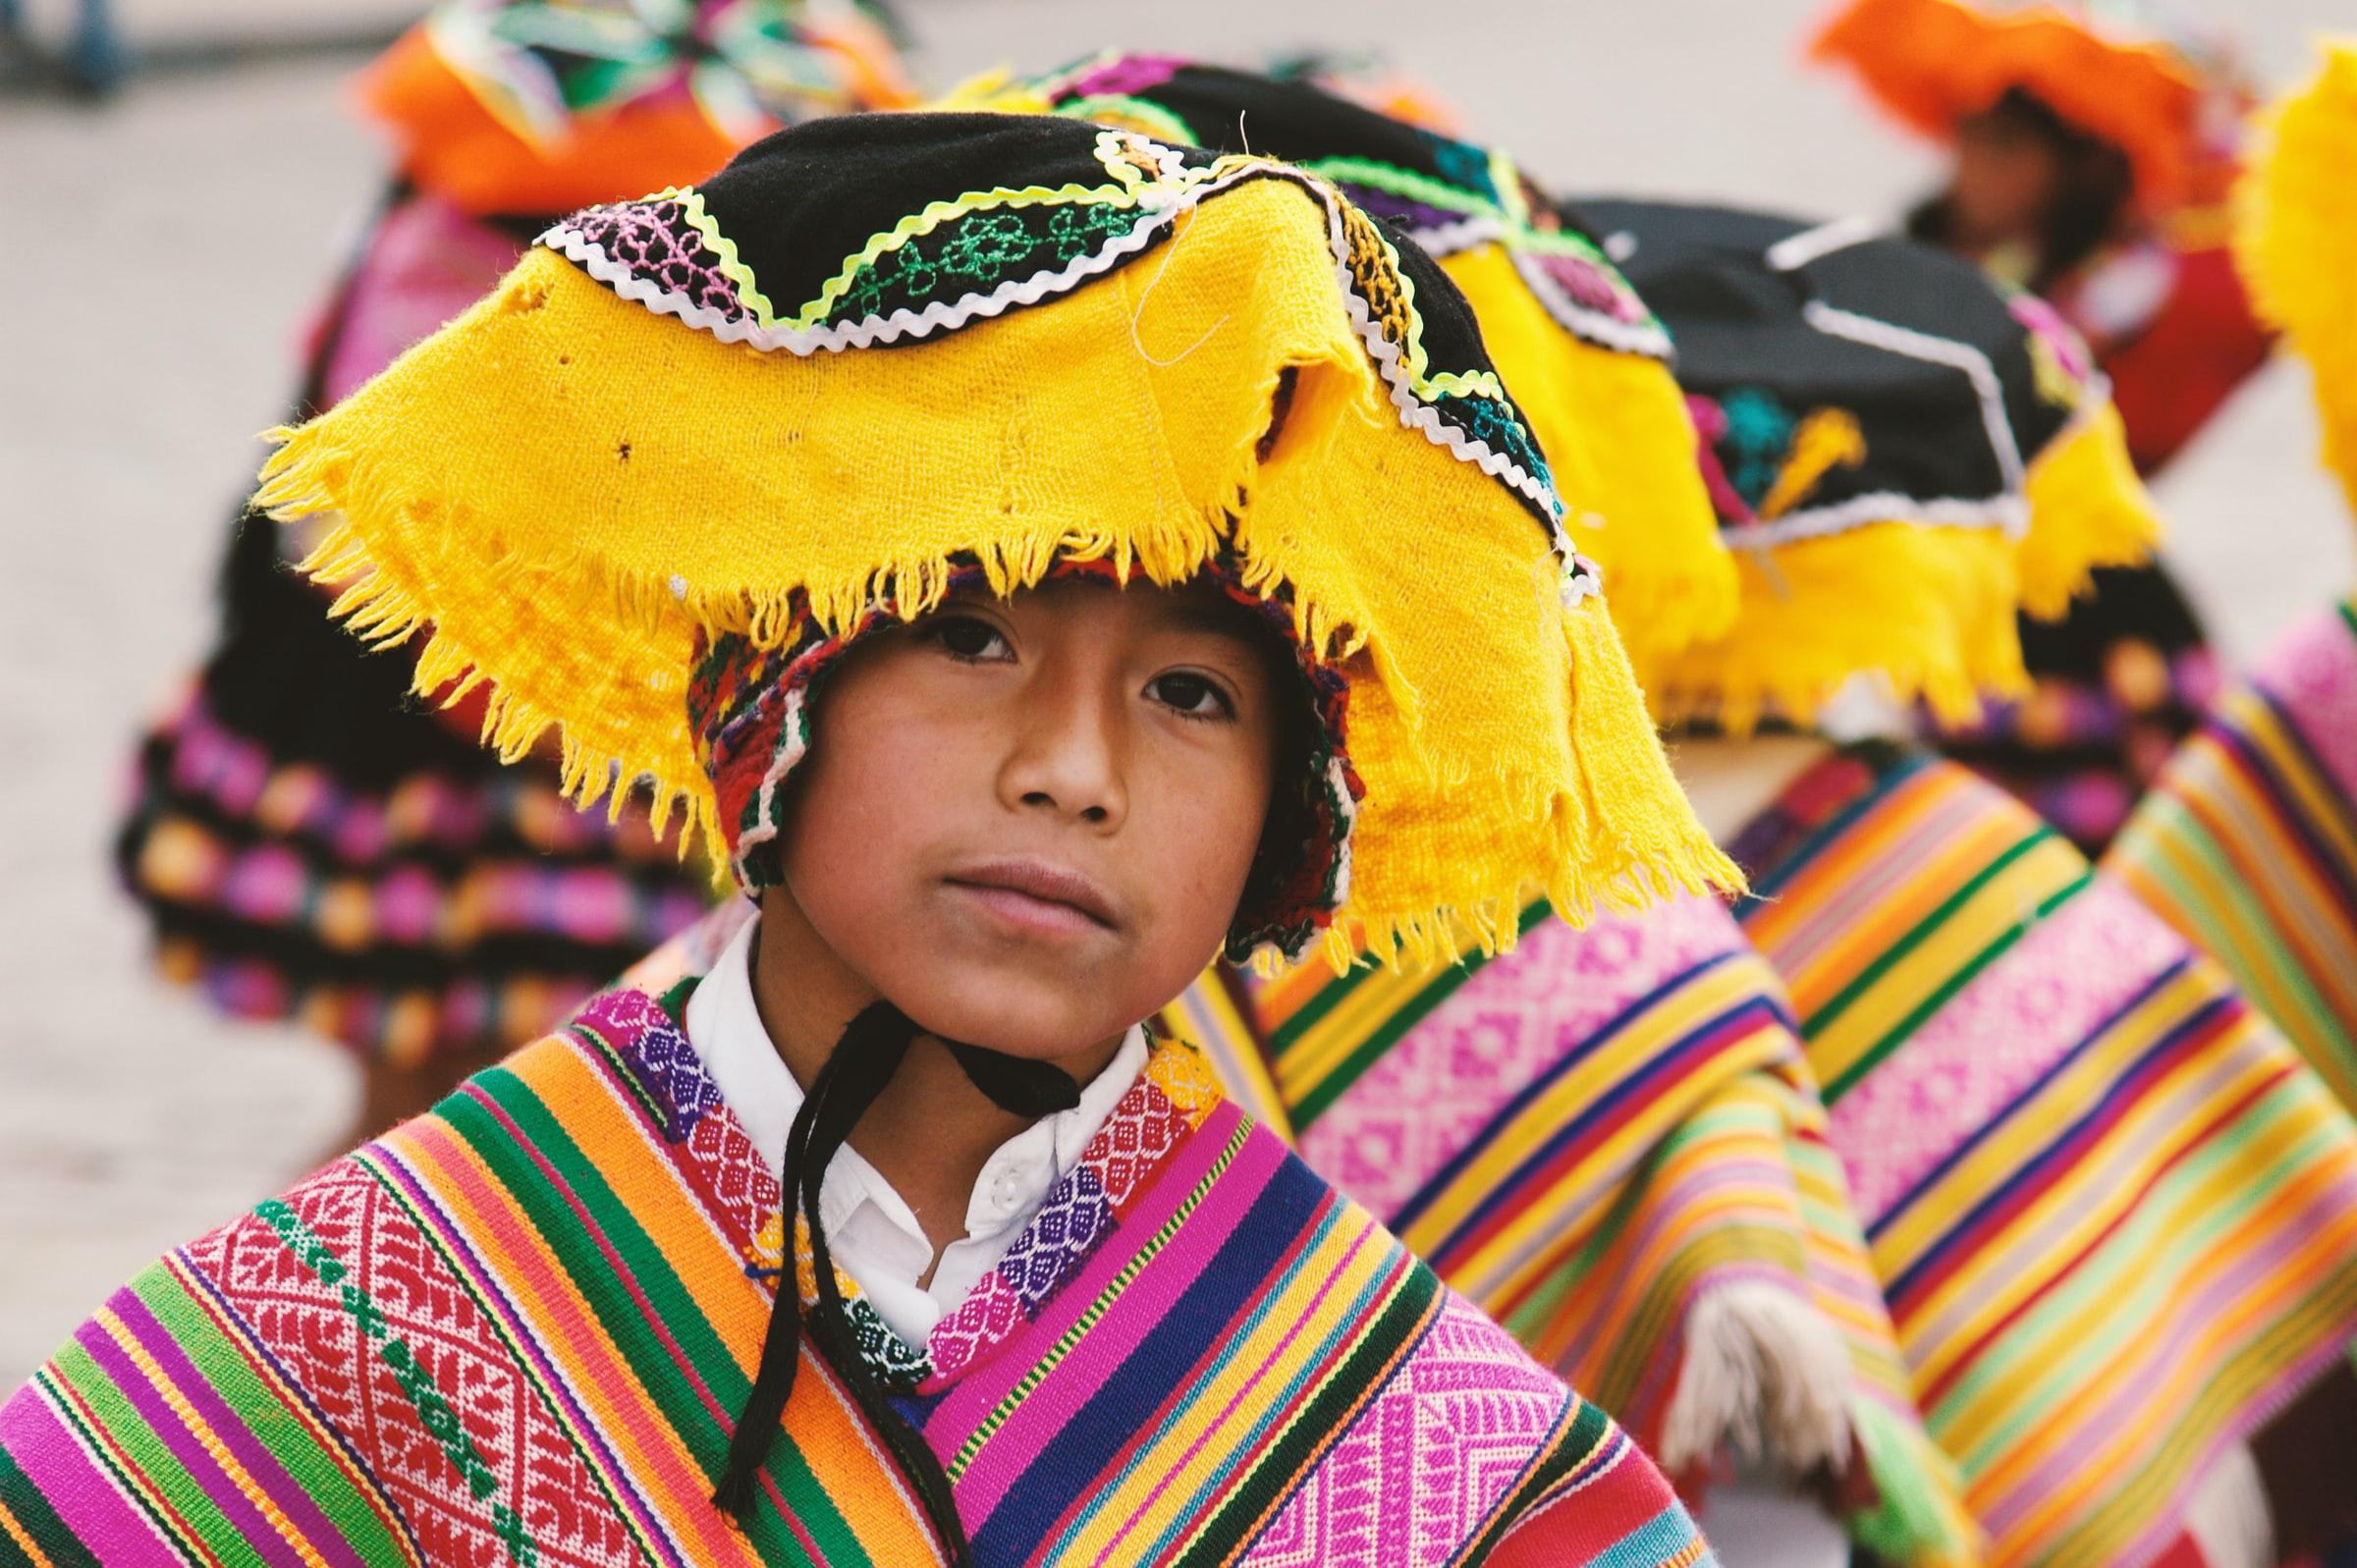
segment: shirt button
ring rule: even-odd
[[[992,1190],[992,1197],[995,1207],[1002,1213],[1011,1212],[1016,1205],[1018,1198],[1018,1185],[1011,1173],[1003,1173],[997,1178]]]

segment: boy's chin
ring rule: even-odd
[[[1068,980],[1060,984],[1001,974],[961,974],[953,966],[930,976],[904,996],[895,987],[890,999],[930,1034],[1027,1059],[1056,1061],[1084,1054],[1121,1036],[1148,1013],[1128,1016],[1116,998],[1089,994]]]

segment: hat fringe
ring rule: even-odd
[[[1672,651],[1725,634],[1738,611],[1737,575],[1732,558],[1718,537],[1718,521],[1696,460],[1698,439],[1683,397],[1667,365],[1638,356],[1617,353],[1566,337],[1561,351],[1577,364],[1566,402],[1571,433],[1563,439],[1585,449],[1577,460],[1558,466],[1558,483],[1569,510],[1566,527],[1581,550],[1603,563],[1610,588],[1609,608],[1629,648]],[[1553,407],[1541,405],[1530,415],[1552,460],[1556,449],[1545,445]]]
[[[328,612],[374,648],[399,647],[421,633],[413,690],[451,708],[487,684],[481,741],[507,764],[521,760],[554,729],[563,731],[562,790],[584,809],[604,796],[610,818],[620,818],[634,780],[650,784],[658,834],[681,808],[714,845],[721,841],[708,791],[691,755],[598,743],[490,676],[482,656],[437,624],[430,588],[396,566],[418,558],[383,548],[385,539],[415,529],[448,526],[449,513],[438,505],[405,505],[356,485],[351,456],[318,440],[317,425],[264,432],[278,447],[265,462],[254,503],[283,524],[325,514],[338,518],[296,568],[340,592]],[[1165,587],[1187,580],[1236,543],[1234,519],[1247,503],[1252,440],[1244,441],[1227,502],[1192,514],[1164,514],[1132,527],[1067,528],[1059,534],[977,540],[974,549],[880,562],[854,574],[771,593],[732,590],[716,593],[612,573],[587,557],[552,568],[601,577],[619,617],[650,635],[736,632],[766,648],[789,644],[811,620],[834,635],[855,627],[880,605],[910,621],[937,609],[959,573],[977,568],[1000,598],[1042,582],[1059,563],[1106,561],[1124,584],[1135,574]],[[1338,664],[1365,648],[1369,610],[1291,582],[1272,561],[1246,556],[1237,578],[1248,591],[1288,605],[1295,641],[1317,661]],[[1418,708],[1413,685],[1389,658],[1372,661],[1395,704],[1413,730]]]
[[[1631,650],[1671,652],[1726,631],[1737,607],[1735,568],[1718,537],[1716,514],[1696,462],[1697,436],[1681,391],[1668,366],[1655,358],[1598,346],[1563,328],[1543,306],[1502,243],[1453,252],[1441,262],[1472,306],[1492,354],[1545,452],[1565,509],[1564,527],[1578,550],[1602,563],[1609,588],[1608,608]]]
[[[2015,620],[2018,586],[2017,546],[2001,529],[1888,521],[1759,551],[1737,552],[1743,606],[1727,637],[1639,663],[1656,720],[1667,725],[1706,720],[1745,735],[1771,715],[1806,725],[1852,676],[1880,676],[1896,701],[1927,703],[1944,723],[1966,723],[1978,714],[1981,696],[2016,695],[2027,688]]]
[[[2021,610],[2040,620],[2056,620],[2066,613],[2072,599],[2092,592],[2094,568],[2131,566],[2148,558],[2163,532],[2160,515],[2129,456],[2124,429],[2116,408],[2107,398],[2040,454],[2025,477],[2032,521],[2018,551]]]
[[[1632,911],[1679,893],[1739,893],[1743,876],[1691,816],[1661,755],[1612,621],[1594,601],[1563,610],[1560,622],[1571,676],[1570,744],[1575,780],[1489,781],[1500,801],[1463,803],[1471,819],[1536,825],[1554,869],[1535,867],[1423,911],[1345,920],[1326,933],[1324,950],[1339,970],[1369,950],[1394,967],[1427,968],[1454,960],[1468,940],[1489,954],[1512,949],[1534,885],[1567,922],[1585,924],[1600,906]],[[709,784],[698,767],[651,750],[600,745],[548,710],[491,679],[475,652],[437,624],[424,588],[404,581],[390,557],[367,543],[386,526],[380,504],[356,490],[349,457],[315,440],[315,429],[279,429],[256,501],[282,522],[329,512],[343,515],[298,568],[342,590],[329,611],[374,647],[398,646],[423,634],[412,687],[449,707],[487,684],[481,740],[507,763],[522,759],[555,729],[561,734],[560,790],[583,809],[604,798],[609,819],[619,819],[637,784],[646,785],[658,834],[680,813],[709,846],[723,841]],[[879,602],[911,619],[938,605],[956,571],[977,565],[1001,596],[1039,583],[1058,562],[1105,560],[1162,585],[1185,581],[1232,544],[1225,510],[1145,530],[1069,531],[1053,541],[993,541],[968,558],[931,557],[882,565],[856,578],[808,587],[806,603],[797,595],[705,597],[627,578],[610,582],[618,613],[655,634],[682,618],[707,630],[735,630],[770,647],[792,640],[805,612],[835,631],[855,625]],[[1297,639],[1322,662],[1339,663],[1364,652],[1384,689],[1412,731],[1417,693],[1390,657],[1365,645],[1366,612],[1303,590],[1265,559],[1245,558],[1238,578],[1249,591],[1289,601]],[[1482,785],[1464,771],[1439,783],[1479,795]],[[1248,481],[1238,480],[1233,496],[1241,506]],[[592,562],[567,568],[599,572]]]
[[[1366,955],[1396,970],[1429,969],[1453,962],[1470,946],[1492,956],[1517,946],[1523,913],[1535,892],[1544,893],[1559,917],[1577,927],[1591,922],[1600,907],[1632,913],[1681,894],[1729,895],[1745,891],[1743,874],[1694,819],[1658,744],[1612,621],[1592,602],[1564,610],[1561,629],[1573,677],[1569,724],[1576,778],[1569,785],[1546,781],[1463,781],[1456,804],[1469,822],[1530,825],[1530,837],[1547,844],[1545,861],[1482,887],[1460,887],[1430,910],[1379,917],[1348,906],[1324,938],[1324,957],[1340,974]]]

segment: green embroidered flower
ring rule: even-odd
[[[902,308],[917,313],[936,300],[953,302],[969,294],[987,294],[1009,279],[1063,269],[1078,258],[1099,252],[1111,240],[1135,228],[1145,215],[1132,206],[1091,201],[1044,203],[975,211],[885,251],[851,281],[829,317],[830,326],[889,315]]]

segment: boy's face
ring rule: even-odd
[[[2032,130],[2000,109],[1967,118],[1958,127],[1954,169],[1947,196],[1959,243],[1982,249],[2034,236],[2060,188],[2061,168],[2056,149]]]
[[[1297,701],[1248,617],[1208,586],[1124,588],[1068,578],[1006,599],[959,595],[924,621],[865,637],[825,683],[781,848],[786,892],[833,957],[931,1032],[1019,1055],[1054,1060],[1103,1045],[1178,995],[1216,951],[1235,913],[1270,802],[1282,705]]]

